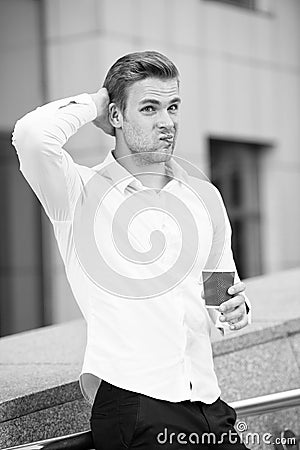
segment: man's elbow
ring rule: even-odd
[[[32,119],[31,115],[32,113],[27,114],[16,122],[12,135],[12,144],[15,148],[20,159],[24,154],[28,155],[30,153],[31,153],[40,148],[43,138],[37,125]]]

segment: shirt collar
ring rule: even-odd
[[[142,184],[142,183],[117,161],[113,155],[113,150],[110,150],[107,155],[103,162],[98,165],[93,167],[94,170],[101,171],[102,175],[110,179],[123,194],[129,185],[135,186],[138,189],[149,189]],[[166,173],[169,177],[174,178],[176,182],[183,183],[188,183],[188,175],[186,171],[172,158],[165,163],[165,167]]]

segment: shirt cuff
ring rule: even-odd
[[[216,315],[215,316],[215,327],[220,331],[223,336],[225,336],[233,331],[235,330],[230,330],[230,324],[227,322],[221,322],[220,320],[221,314],[222,316],[221,312],[217,311],[215,311]]]
[[[223,336],[227,335],[230,331],[231,333],[233,331],[229,329],[230,325],[226,322],[221,322],[220,320],[221,312],[214,308],[207,308],[208,313],[215,327],[219,330],[222,335]]]

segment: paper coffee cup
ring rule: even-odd
[[[217,308],[224,302],[228,300],[233,297],[228,293],[228,289],[234,284],[234,278],[235,272],[221,272],[203,271],[202,274],[205,302],[207,308]]]

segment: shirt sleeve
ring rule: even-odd
[[[213,204],[214,211],[212,215],[214,216],[213,224],[214,230],[212,246],[211,251],[206,266],[206,270],[215,271],[231,271],[235,273],[234,284],[238,283],[240,280],[236,267],[232,251],[231,243],[232,231],[231,226],[225,206],[221,195],[217,188],[213,185],[211,185],[214,191],[215,197]],[[215,309],[208,308],[209,315],[215,326],[220,330],[223,335],[230,333],[235,330],[229,330],[230,325],[226,322],[225,323],[220,321],[221,312]],[[251,305],[247,295],[243,293],[246,305],[248,318],[248,323],[250,324],[252,320],[251,313]]]
[[[78,197],[81,190],[82,182],[77,167],[69,153],[63,149],[64,144],[85,124],[95,119],[97,115],[96,106],[89,94],[81,94],[76,96],[52,102],[38,108],[17,121],[13,133],[12,142],[16,150],[20,165],[20,170],[40,201],[46,213],[51,221],[67,221],[72,219],[72,204]]]

